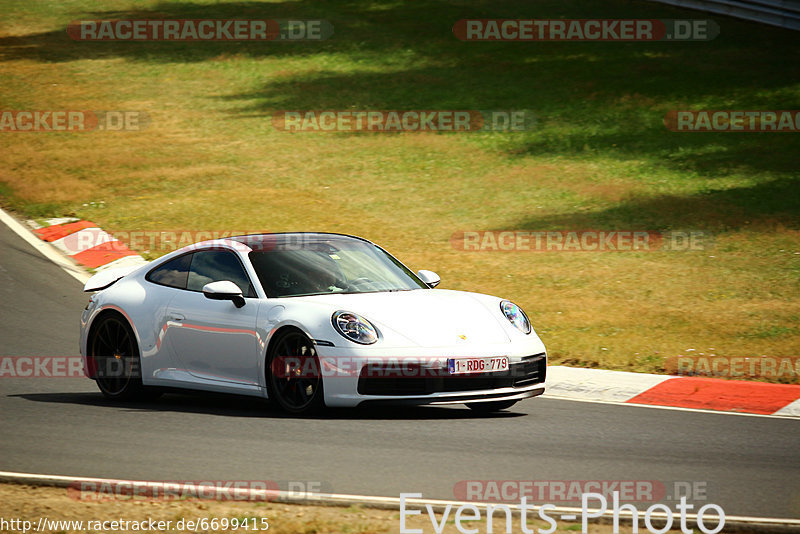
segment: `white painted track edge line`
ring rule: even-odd
[[[314,505],[335,505],[340,506],[358,504],[395,509],[400,509],[400,497],[390,497],[344,494],[314,494],[304,497],[299,497],[290,492],[281,490],[268,492],[274,502]],[[144,484],[153,487],[162,487],[170,483],[166,482],[119,479],[109,479],[94,477],[85,477],[0,471],[0,482],[42,486],[67,487],[75,483]],[[470,501],[409,498],[405,500],[409,508],[428,506],[439,512],[447,506],[454,507],[473,505],[485,511],[488,506],[501,503],[486,503]],[[726,524],[732,523],[785,527],[800,527],[800,519],[794,519],[725,515]],[[548,511],[551,516],[568,513],[582,512],[580,508],[570,507],[556,507]],[[665,519],[667,514],[654,511],[651,516],[658,519]],[[604,520],[612,517],[611,511],[595,518]],[[506,504],[513,511],[518,513],[520,506],[512,504]],[[619,515],[623,519],[632,517],[630,513],[623,512]],[[696,514],[686,514],[687,519],[696,520]],[[199,485],[186,484],[186,488],[199,488]],[[538,510],[538,506],[529,506],[532,511]],[[670,514],[675,518],[680,518],[679,514]]]
[[[0,209],[0,220],[12,231],[32,246],[43,255],[83,284],[92,276],[71,261],[65,258],[64,255],[47,242],[40,239],[33,234],[30,230],[1,208]]]

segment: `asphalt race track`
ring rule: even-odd
[[[669,495],[674,480],[705,483],[708,502],[721,505],[727,514],[800,519],[800,420],[702,413],[542,399],[524,401],[505,414],[482,418],[465,408],[403,408],[333,411],[313,420],[283,416],[266,401],[228,396],[170,394],[151,404],[119,404],[107,403],[89,379],[45,378],[1,378],[0,383],[0,470],[36,473],[150,480],[274,480],[286,488],[288,481],[316,482],[327,492],[398,497],[401,492],[420,492],[427,498],[454,499],[453,485],[464,480],[653,480],[666,482]],[[78,356],[78,319],[88,299],[76,281],[0,223],[0,356]]]

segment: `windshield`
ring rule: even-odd
[[[395,259],[377,246],[360,240],[332,236],[328,238],[308,238],[276,242],[272,246],[250,252],[249,257],[263,288],[269,297],[286,297],[340,293],[360,293],[413,290],[428,287],[412,273]]]

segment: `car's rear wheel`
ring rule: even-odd
[[[466,404],[469,408],[478,413],[491,413],[501,411],[509,408],[519,401],[514,400],[508,401],[498,401],[474,403]]]
[[[132,329],[123,317],[115,313],[109,313],[98,319],[98,323],[93,326],[89,344],[90,365],[99,389],[106,397],[121,400],[138,400],[157,397],[159,392],[142,386],[141,369],[138,345]]]
[[[284,411],[295,414],[313,413],[324,407],[324,395],[322,374],[318,357],[313,342],[302,332],[293,329],[281,332],[270,346],[267,371],[268,396]]]

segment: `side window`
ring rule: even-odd
[[[242,291],[244,297],[254,297],[255,293],[240,261],[233,253],[226,251],[212,250],[194,252],[188,275],[187,289],[195,291],[202,291],[203,286],[211,282],[225,280],[234,282]]]
[[[181,289],[186,289],[192,254],[186,254],[161,265],[153,270],[147,275],[146,279],[153,283]]]

